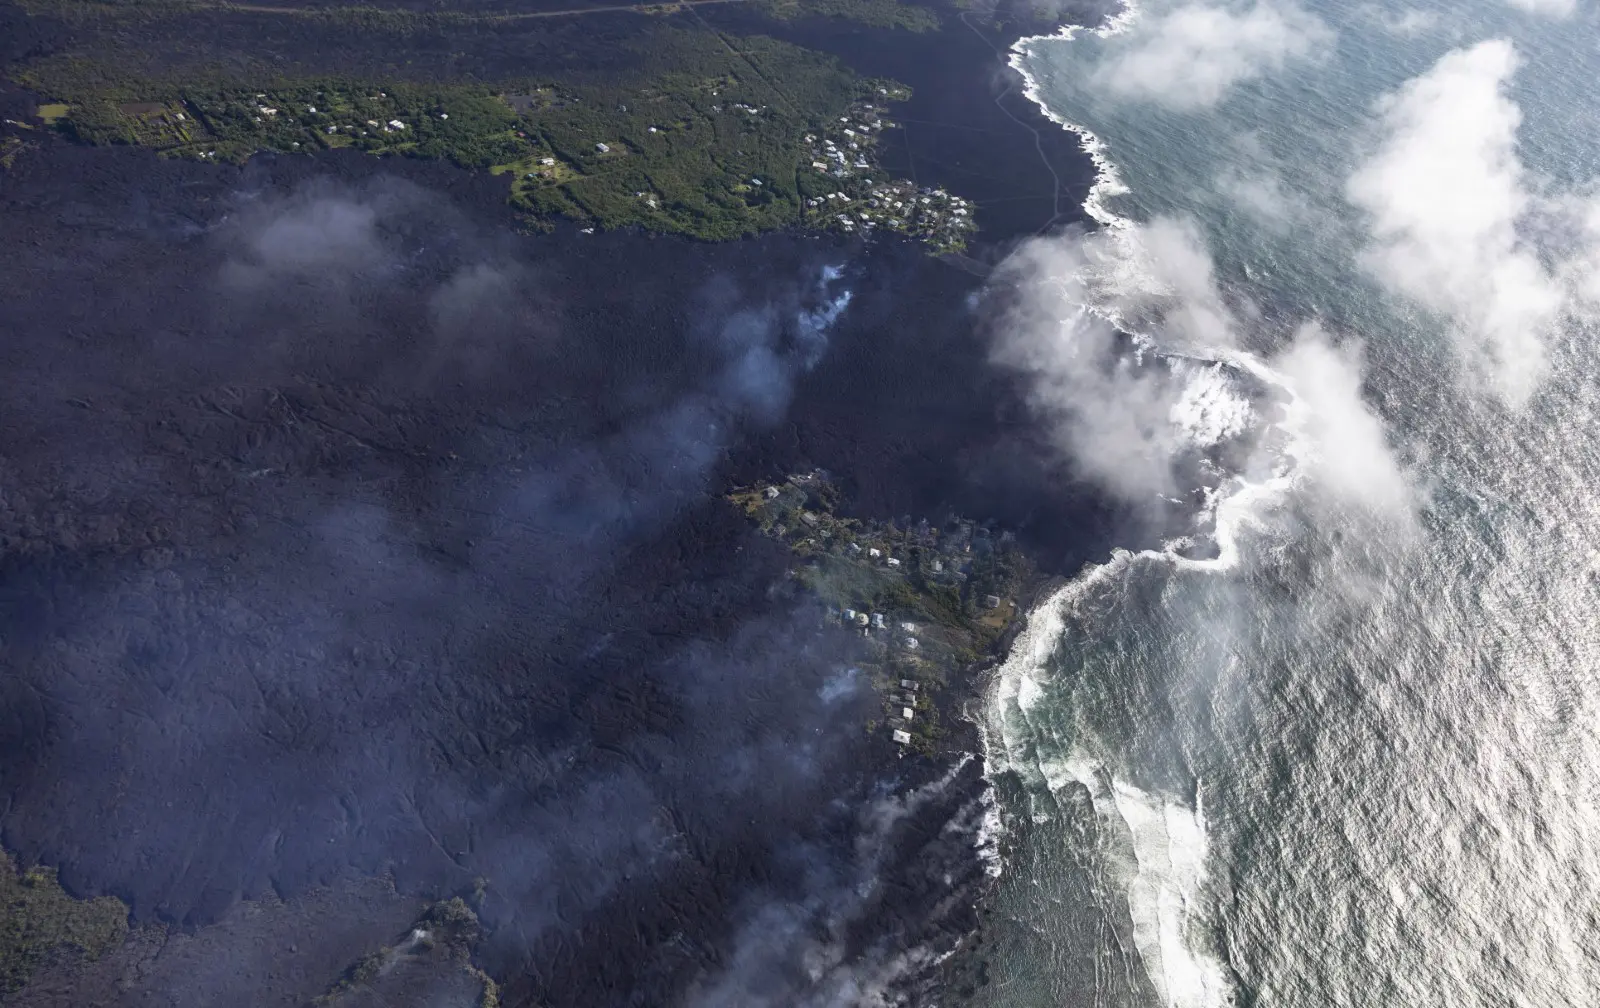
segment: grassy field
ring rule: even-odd
[[[226,8],[178,2],[117,5],[46,3],[80,25],[82,42],[71,51],[26,63],[18,77],[44,99],[38,116],[83,144],[135,144],[172,157],[241,161],[263,151],[288,154],[351,146],[374,155],[443,159],[506,177],[510,206],[535,225],[565,216],[601,228],[633,227],[718,240],[779,228],[830,226],[805,204],[834,183],[816,177],[809,137],[822,132],[867,99],[904,93],[891,83],[862,80],[828,56],[765,37],[718,34],[686,16],[589,18],[593,37],[571,31],[572,19],[526,20],[342,8],[290,10],[278,17],[253,7]],[[507,46],[527,43],[533,76],[484,76]],[[876,168],[852,168],[855,183],[875,176]],[[267,54],[279,50],[301,56],[269,62]]]
[[[38,868],[19,873],[8,855],[0,854],[0,977],[0,999],[22,987],[34,971],[43,965],[75,958],[96,959],[122,942],[128,933],[128,908],[118,900],[109,896],[86,900],[74,899],[62,889],[52,869]]]

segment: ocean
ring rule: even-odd
[[[988,688],[982,715],[999,857],[978,1003],[996,1006],[1593,1006],[1600,1001],[1600,387],[1593,361],[1600,294],[1599,17],[1591,0],[1420,0],[1407,6],[1326,0],[1144,3],[1098,29],[1019,41],[1013,55],[1037,102],[1095,153],[1102,175],[1087,209],[1103,226],[1031,242],[1004,265],[995,355],[1031,377],[1038,414],[1053,426],[1063,459],[1135,508],[1184,507],[1193,528],[1157,549],[1119,551],[1047,596]]]

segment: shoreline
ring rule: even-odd
[[[1107,16],[1101,26],[1066,25],[1053,34],[1025,36],[1012,43],[1007,65],[1024,80],[1024,94],[1046,118],[1078,137],[1083,151],[1096,167],[1096,177],[1082,208],[1086,214],[1102,226],[1109,228],[1124,228],[1131,225],[1130,221],[1106,208],[1104,200],[1130,192],[1107,153],[1105,143],[1088,128],[1069,121],[1051,109],[1041,96],[1041,82],[1023,67],[1027,48],[1032,43],[1057,39],[1070,42],[1083,32],[1107,39],[1124,31],[1140,15],[1137,0],[1118,0],[1121,10]]]
[[[1047,591],[1048,579],[1031,591],[1028,607],[1022,607],[988,656],[967,670],[951,688],[948,721],[952,743],[965,739],[964,746],[946,748],[923,769],[905,774],[909,787],[899,791],[909,802],[913,796],[926,796],[920,806],[923,825],[960,823],[967,833],[942,837],[939,846],[911,849],[897,848],[892,860],[883,862],[885,880],[898,871],[914,882],[882,912],[901,915],[916,932],[954,945],[941,951],[906,979],[913,986],[933,974],[952,968],[975,935],[981,939],[981,910],[970,901],[964,905],[960,894],[971,894],[980,900],[993,879],[994,860],[986,851],[988,842],[1002,840],[993,833],[998,817],[993,789],[983,770],[984,748],[980,722],[956,716],[973,702],[983,703],[986,678],[1004,663],[1026,628],[1028,615]],[[922,500],[932,504],[944,498],[966,513],[978,512],[971,502],[985,500],[997,505],[1012,503],[993,486],[936,488],[940,479],[948,484],[952,478],[947,465],[899,461],[891,458],[892,436],[884,436],[891,446],[865,449],[885,452],[883,465],[864,460],[859,466],[862,508],[876,514],[897,514],[917,508]],[[688,256],[716,263],[739,258],[743,249],[793,247],[796,259],[808,258],[807,244],[821,254],[830,245],[863,265],[861,282],[891,287],[900,277],[913,276],[918,285],[949,284],[940,267],[914,259],[926,259],[918,250],[898,248],[898,241],[872,243],[879,248],[807,238],[800,233],[764,235],[729,243],[688,243],[703,246]],[[458,186],[466,177],[448,166],[415,163],[403,165],[370,165],[339,156],[291,161],[286,158],[270,158],[235,172],[213,173],[213,183],[225,177],[263,189],[324,173],[358,179],[387,174],[407,176],[441,185],[453,179]],[[562,234],[529,239],[528,247],[572,257],[575,268],[589,263],[640,263],[682,251],[686,247],[673,238],[618,233],[581,239],[565,227]],[[1047,218],[1041,213],[1064,198],[1059,177],[1051,191],[1035,190],[1017,204],[990,204],[1001,208],[996,228],[980,231],[976,243],[984,257],[1002,256],[1012,243],[1058,221],[1059,213]],[[979,133],[951,154],[951,164],[965,180],[951,187],[968,186],[977,192],[999,193],[1019,175],[985,175],[976,159],[982,155],[997,156]],[[958,128],[948,122],[912,124],[916,135],[906,138],[901,151],[908,166],[924,165],[929,149],[937,150]],[[812,392],[813,399],[804,403],[804,420],[838,440],[854,440],[851,422],[869,422],[874,415],[869,409],[855,415],[855,421],[830,419],[825,396]],[[101,185],[116,170],[129,171],[144,162],[126,150],[97,158],[90,152],[67,152],[46,164],[95,165]],[[928,858],[942,859],[947,869],[958,872],[957,854],[971,859],[970,888],[952,888],[938,884],[937,872],[925,878],[921,876]],[[889,347],[866,351],[887,359],[880,378],[891,379],[906,369],[893,358],[918,352],[917,341],[907,336]],[[140,184],[152,189],[183,180],[206,177],[206,171],[178,165],[156,165],[150,182]],[[832,443],[820,437],[812,441],[770,448],[771,456],[789,455],[798,458],[825,452]],[[1006,429],[990,420],[988,427],[972,436],[979,449],[968,449],[968,464],[979,468],[987,463],[981,438],[1006,436]],[[78,888],[102,885],[95,873],[84,866],[89,859],[78,853],[78,863],[64,875]],[[963,71],[962,83],[996,71],[995,52],[986,39],[981,45],[991,55]],[[477,194],[456,193],[463,202],[488,202],[493,186],[480,177],[461,187]],[[897,299],[884,297],[879,312],[905,311],[924,290],[920,285]],[[1089,525],[1069,537],[1057,531],[1048,548],[1074,555],[1061,541],[1094,538],[1098,526]],[[947,297],[921,309],[932,319],[959,310],[959,299],[942,290]],[[958,38],[923,42],[925,46],[964,46],[969,57],[977,53],[976,39]],[[972,114],[986,105],[989,116],[997,112],[987,93],[979,103],[962,96],[964,116]],[[843,35],[853,36],[859,48],[874,34],[857,26],[831,26]],[[1060,149],[1078,150],[1080,138],[1062,129],[1054,140]],[[1030,150],[1034,135],[1026,135],[1026,123],[1006,142],[1018,145],[1014,149]],[[765,446],[745,452],[735,464],[756,465],[770,451]],[[937,356],[946,367],[959,368],[969,357],[954,358],[936,349],[930,356]],[[849,358],[824,362],[823,368],[836,368],[835,375],[850,370]],[[919,444],[933,444],[930,457],[939,457],[939,440],[919,432]],[[967,394],[981,406],[994,404],[983,402],[985,395],[993,396],[992,389]],[[909,331],[918,329],[917,315],[896,322]],[[1011,85],[1008,92],[1036,104],[1036,98]],[[38,849],[39,841],[21,834],[30,853]],[[958,413],[948,421],[952,425],[972,421]],[[1059,124],[1041,109],[1036,112],[1042,122]],[[998,520],[1014,528],[1020,523],[1005,515]],[[1099,175],[1085,186],[1091,194],[1100,182]],[[1069,180],[1067,191],[1074,194],[1082,186]],[[1024,208],[1037,214],[1026,227]],[[929,395],[926,403],[943,406],[937,395]],[[961,33],[962,27],[952,23],[944,31]],[[937,92],[926,96],[931,106],[937,104]],[[576,661],[588,653],[579,647],[573,656]],[[926,470],[910,480],[905,477],[919,468]],[[897,769],[891,755],[885,762],[890,770]],[[1091,164],[1095,164],[1093,152],[1082,151]],[[659,246],[659,253],[645,252],[652,245]],[[971,360],[982,361],[980,347]],[[949,433],[953,443],[968,444]],[[12,825],[7,840],[18,836]],[[934,790],[924,790],[941,781],[945,782]],[[1036,178],[1045,176],[1031,165]],[[969,332],[964,338],[977,343]],[[816,384],[828,384],[820,376]],[[136,912],[148,913],[142,905]]]
[[[983,787],[980,800],[984,810],[973,844],[973,854],[984,868],[984,876],[971,892],[977,922],[919,976],[909,977],[904,989],[910,997],[939,997],[946,1003],[970,1003],[978,990],[991,982],[985,956],[987,933],[985,918],[991,913],[995,888],[1009,866],[1018,839],[1004,821],[997,779],[1007,768],[999,764],[989,707],[1005,699],[997,694],[1018,664],[1041,665],[1059,635],[1061,602],[1084,575],[1080,573],[1039,576],[999,639],[991,647],[989,657],[969,671],[962,686],[961,718],[976,745],[959,759],[981,758]],[[1088,128],[1071,122],[1052,110],[1041,96],[1042,83],[1023,65],[1029,48],[1034,43],[1056,39],[1069,41],[1086,31],[1103,38],[1122,32],[1140,13],[1135,0],[1119,0],[1119,9],[1107,14],[1098,25],[1066,24],[1051,33],[1020,36],[1006,48],[1005,66],[1022,81],[1021,93],[1043,118],[1072,135],[1096,172],[1080,209],[1095,225],[1112,230],[1129,229],[1133,222],[1109,210],[1105,201],[1128,192],[1107,152],[1104,142]],[[1105,570],[1108,564],[1095,563],[1092,569]]]

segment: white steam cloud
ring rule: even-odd
[[[1293,62],[1311,59],[1333,36],[1323,21],[1293,4],[1260,0],[1246,10],[1206,3],[1191,3],[1156,17],[1135,21],[1129,50],[1096,70],[1095,82],[1110,94],[1131,100],[1149,102],[1180,110],[1194,110],[1218,104],[1234,85],[1283,69]]]
[[[1506,0],[1511,6],[1530,13],[1556,17],[1566,17],[1575,12],[1577,5],[1576,0]]]
[[[1139,501],[1176,492],[1177,465],[1196,452],[1239,441],[1263,425],[1242,373],[1275,383],[1289,402],[1288,432],[1300,471],[1335,499],[1390,516],[1410,516],[1416,499],[1390,447],[1382,421],[1361,396],[1361,356],[1353,346],[1337,347],[1318,325],[1303,325],[1287,346],[1263,363],[1241,349],[1249,305],[1231,307],[1217,286],[1210,256],[1197,230],[1187,222],[1158,220],[1145,227],[1033,241],[1019,249],[998,274],[1014,298],[995,337],[995,358],[1029,376],[1033,408],[1052,425],[1059,445],[1081,473],[1123,498]],[[1120,319],[1161,347],[1184,355],[1159,358],[1147,350],[1136,353],[1107,318]],[[1265,471],[1276,467],[1263,456],[1246,467]],[[1274,455],[1281,448],[1258,443],[1254,450]]]
[[[1579,227],[1578,250],[1566,264],[1564,271],[1565,278],[1577,298],[1589,308],[1600,308],[1600,194],[1581,200],[1571,214]]]
[[[1273,366],[1297,397],[1299,434],[1310,455],[1309,467],[1319,483],[1375,511],[1389,515],[1409,513],[1415,502],[1413,490],[1390,450],[1383,422],[1361,397],[1362,363],[1358,346],[1335,347],[1318,325],[1303,325],[1290,347],[1274,357]]]
[[[1559,327],[1579,311],[1600,305],[1600,202],[1573,196],[1541,197],[1516,154],[1521,111],[1506,92],[1520,60],[1509,41],[1493,40],[1447,54],[1430,70],[1379,102],[1381,142],[1373,155],[1348,179],[1347,198],[1367,215],[1371,240],[1364,254],[1365,264],[1382,285],[1419,303],[1445,320],[1473,375],[1513,407],[1528,401],[1548,367],[1548,346]]]
[[[1393,9],[1375,4],[1363,4],[1357,9],[1362,16],[1391,34],[1406,38],[1412,38],[1438,29],[1442,23],[1440,16],[1434,11],[1412,8]]]
[[[1525,401],[1546,368],[1544,337],[1560,316],[1563,292],[1519,233],[1517,223],[1529,211],[1530,199],[1515,148],[1520,111],[1504,92],[1518,59],[1509,42],[1492,41],[1446,55],[1430,72],[1411,81],[1381,103],[1384,139],[1378,152],[1348,180],[1348,199],[1369,214],[1374,241],[1366,254],[1366,265],[1383,284],[1450,318],[1483,373],[1492,374],[1508,402]]]
[[[1041,239],[1024,245],[1005,265],[1002,275],[1018,295],[997,335],[995,359],[1031,376],[1033,407],[1053,425],[1062,447],[1087,476],[1126,499],[1141,500],[1173,492],[1172,460],[1179,447],[1180,433],[1171,420],[1182,392],[1167,375],[1151,371],[1123,351],[1114,328],[1104,319],[1084,308],[1091,296],[1083,278],[1093,273],[1093,261],[1101,252],[1098,241]],[[1188,313],[1203,320],[1210,319],[1211,307],[1204,304]],[[1197,266],[1190,260],[1173,265],[1174,275]],[[1185,276],[1184,283],[1196,283],[1197,277]]]

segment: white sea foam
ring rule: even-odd
[[[1160,997],[1161,1008],[1217,1008],[1233,1001],[1224,963],[1210,951],[1205,934],[1206,832],[1200,786],[1197,782],[1193,804],[1142,789],[1114,775],[1107,766],[1082,747],[1075,747],[1066,758],[1051,762],[1047,772],[1052,793],[1076,787],[1087,793],[1097,815],[1114,822],[1106,854],[1107,869],[1124,893],[1133,929],[1133,939],[1148,977]]]
[[[1234,384],[1229,380],[1222,364],[1219,362],[1193,369],[1192,376],[1169,411],[1169,417],[1185,442],[1198,447],[1212,447],[1242,434],[1252,426],[1255,416],[1254,408],[1247,398],[1239,394]]]
[[[1163,550],[1120,551],[1055,591],[1033,610],[992,682],[983,733],[987,773],[1013,772],[1025,783],[1043,784],[1052,796],[1075,784],[1085,788],[1099,815],[1115,815],[1126,826],[1132,854],[1107,866],[1125,891],[1139,953],[1165,1008],[1206,1008],[1227,1003],[1232,996],[1221,961],[1202,952],[1202,889],[1205,879],[1205,828],[1197,792],[1194,807],[1114,778],[1090,752],[1075,744],[1066,759],[1050,759],[1034,744],[1040,730],[1033,714],[1047,693],[1051,657],[1080,604],[1099,587],[1126,574],[1134,566],[1153,563],[1183,570],[1224,572],[1238,565],[1240,536],[1260,510],[1271,507],[1291,488],[1305,454],[1303,404],[1277,373],[1247,352],[1219,348],[1176,363],[1192,375],[1171,408],[1169,418],[1187,444],[1208,448],[1240,434],[1259,420],[1252,405],[1227,378],[1226,370],[1239,370],[1286,394],[1282,426],[1289,448],[1278,465],[1252,483],[1236,477],[1212,493],[1201,519],[1213,522],[1219,555],[1207,561],[1181,557],[1176,541]],[[1082,28],[1068,26],[1055,35],[1024,38],[1012,46],[1010,64],[1023,78],[1027,96],[1053,121],[1077,135],[1097,170],[1084,210],[1105,229],[1086,268],[1097,274],[1083,285],[1095,294],[1087,308],[1134,335],[1140,352],[1161,352],[1157,341],[1141,333],[1120,310],[1166,288],[1151,267],[1138,224],[1109,210],[1108,199],[1128,192],[1102,141],[1090,130],[1059,115],[1043,100],[1040,83],[1024,65],[1031,45],[1046,38],[1073,39]],[[1139,12],[1132,3],[1092,32],[1104,39],[1125,30]],[[1051,814],[1035,809],[1035,823],[1047,822]]]
[[[992,878],[999,878],[1005,869],[1001,846],[1004,838],[1004,828],[998,798],[991,782],[984,791],[981,799],[983,807],[974,841],[974,847],[986,873]]]
[[[1120,9],[1098,26],[1091,29],[1075,25],[1064,26],[1054,34],[1022,37],[1011,46],[1009,64],[1023,79],[1025,96],[1037,106],[1046,117],[1079,137],[1082,147],[1096,168],[1096,178],[1083,207],[1090,217],[1105,227],[1123,227],[1132,223],[1110,211],[1105,202],[1108,198],[1129,192],[1106,153],[1105,145],[1092,131],[1060,116],[1042,99],[1040,82],[1028,71],[1025,62],[1029,47],[1040,41],[1055,39],[1072,40],[1085,30],[1101,38],[1109,38],[1126,30],[1138,16],[1139,10],[1134,0],[1125,0]]]
[[[1206,832],[1197,790],[1194,809],[1166,796],[1149,793],[1121,780],[1112,780],[1111,791],[1114,808],[1129,832],[1135,860],[1125,884],[1135,941],[1151,981],[1157,988],[1165,1008],[1206,1008],[1227,1003],[1231,994],[1223,964],[1213,956],[1196,950],[1205,947],[1202,891],[1205,881]]]
[[[1338,304],[1337,318],[1367,341],[1374,367],[1364,369],[1349,340],[1305,340],[1300,351],[1252,356],[1218,347],[1208,354],[1259,379],[1282,401],[1261,412],[1260,452],[1208,500],[1218,557],[1184,561],[1177,542],[1159,552],[1119,553],[1047,599],[1030,620],[1065,628],[1054,648],[1038,641],[994,683],[993,767],[1015,767],[997,790],[1023,798],[1013,812],[1037,876],[1006,880],[996,900],[1027,934],[993,953],[1008,990],[994,1004],[1058,1003],[1215,1005],[1232,997],[1212,916],[1226,920],[1227,961],[1247,978],[1251,999],[1280,1006],[1594,1004],[1593,853],[1595,808],[1575,781],[1594,766],[1594,581],[1585,543],[1596,522],[1595,384],[1581,365],[1594,333],[1555,333],[1548,349],[1553,367],[1522,414],[1460,398],[1436,363],[1433,321],[1370,300],[1348,283],[1362,231],[1264,235],[1261,222],[1196,201],[1199,216],[1238,275],[1277,306]],[[1487,2],[1461,9],[1433,2],[1407,26],[1439,36],[1412,40],[1351,23],[1367,6],[1317,4],[1355,46],[1331,55],[1327,80],[1285,79],[1179,136],[1157,121],[1105,121],[1065,101],[1056,76],[1093,72],[1081,51],[1048,52],[1038,39],[1018,47],[1065,115],[1089,122],[1122,153],[1161,158],[1149,187],[1125,160],[1140,206],[1181,206],[1230,162],[1229,134],[1255,130],[1272,139],[1282,177],[1318,205],[1331,175],[1325,139],[1356,149],[1373,140],[1373,102],[1434,63],[1456,13],[1539,54],[1517,96],[1534,192],[1565,186],[1594,161],[1582,129],[1582,33],[1499,17]],[[1088,134],[1099,175],[1094,214],[1103,248],[1139,245],[1145,224],[1105,219],[1108,205],[1136,217],[1103,144]],[[1404,542],[1373,534],[1365,516],[1415,508],[1415,486],[1429,487],[1426,518]],[[1130,254],[1099,264],[1122,291],[1149,280]],[[1206,775],[1205,799],[1151,785],[1183,771]],[[1124,839],[1119,854],[1100,851],[1084,821],[1086,793],[1100,826]],[[1147,353],[1183,343],[1152,323],[1140,343]],[[1077,915],[1049,916],[1068,900],[1095,916],[1089,940]],[[1545,267],[1569,289],[1579,289],[1554,252]],[[1306,108],[1324,98],[1327,116],[1305,131]],[[1161,996],[1141,998],[1141,964]],[[1080,973],[1062,954],[1095,956]],[[1334,205],[1330,224],[1361,224]]]

